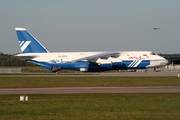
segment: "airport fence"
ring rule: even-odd
[[[158,68],[157,70],[162,71],[180,71],[180,65],[166,65],[166,66]],[[155,69],[151,68],[153,69],[148,69],[148,71],[153,71]]]
[[[180,65],[168,65],[162,68],[163,69],[166,71],[180,71]]]
[[[0,73],[21,73],[21,68],[0,68]]]
[[[180,71],[180,65],[169,65],[162,67],[157,69],[157,70],[162,71]],[[22,68],[0,68],[0,73],[21,73],[22,72]],[[151,68],[153,69],[148,69],[148,71],[152,71],[155,69]],[[141,70],[136,70],[139,71],[143,71]]]

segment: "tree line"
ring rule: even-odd
[[[12,55],[6,54],[4,54],[0,52],[0,67],[12,66],[19,67],[35,66],[37,66],[33,64],[25,61],[18,58],[13,58]],[[166,58],[167,59],[176,59],[180,60],[180,54],[158,54],[161,56]]]
[[[0,53],[0,65],[1,67],[12,66],[18,67],[33,66],[37,66],[31,63],[29,63],[25,61],[18,58],[13,58],[12,55]]]

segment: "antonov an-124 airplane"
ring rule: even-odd
[[[21,50],[21,54],[17,54],[13,57],[17,57],[45,68],[54,72],[56,72],[63,69],[67,69],[76,70],[84,72],[96,72],[112,70],[123,70],[134,69],[134,70],[138,69],[157,68],[165,65],[169,62],[166,59],[158,55],[157,55],[150,51],[120,51],[98,52],[50,52],[30,33],[24,28],[15,28],[19,42],[19,43]]]

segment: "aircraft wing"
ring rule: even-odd
[[[102,53],[94,55],[88,56],[81,58],[73,60],[70,62],[81,61],[87,61],[94,62],[98,60],[99,58],[102,59],[108,59],[110,57],[116,58],[120,56],[120,53],[118,52],[104,52],[106,53]]]

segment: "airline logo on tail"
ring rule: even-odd
[[[19,42],[19,43],[21,50],[22,53],[45,53],[49,52],[35,37],[24,28],[15,28]]]
[[[32,41],[19,41],[20,47],[21,47],[21,51],[24,52],[24,51],[31,42]]]

